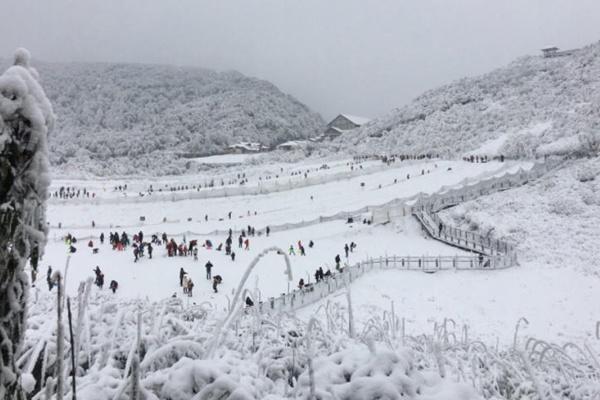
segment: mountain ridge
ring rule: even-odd
[[[147,172],[151,174],[178,174],[188,172],[193,165],[178,155],[185,154],[209,155],[223,153],[229,145],[243,141],[253,141],[271,147],[288,140],[304,139],[319,133],[326,124],[321,117],[292,96],[284,93],[270,82],[246,76],[236,71],[219,72],[204,68],[151,64],[94,62],[52,63],[37,60],[34,64],[57,116],[57,126],[49,142],[51,164],[59,174],[125,175]]]
[[[599,144],[600,118],[600,41],[580,49],[572,50],[568,54],[555,57],[529,56],[520,57],[508,65],[479,76],[464,78],[425,92],[403,107],[399,107],[361,127],[337,138],[332,144],[332,151],[345,151],[356,154],[369,152],[432,153],[453,157],[471,153],[477,154],[485,146],[490,155],[502,154],[512,158],[529,158],[549,153],[568,154],[588,153],[589,141]]]

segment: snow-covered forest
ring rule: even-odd
[[[304,139],[319,133],[325,124],[321,117],[291,96],[283,93],[269,82],[247,77],[237,72],[218,72],[199,68],[133,64],[83,63],[50,63],[38,62],[36,65],[42,77],[42,82],[58,114],[56,134],[50,138],[50,161],[56,171],[66,174],[90,173],[98,176],[135,174],[154,175],[178,174],[189,172],[194,165],[180,155],[199,156],[223,153],[229,145],[245,141],[258,142],[268,147],[291,139]]]
[[[477,77],[469,77],[426,92],[407,105],[391,111],[387,115],[341,137],[332,145],[332,152],[342,150],[358,154],[372,152],[390,151],[400,153],[432,153],[447,156],[480,155],[504,155],[511,158],[528,158],[548,154],[582,154],[597,153],[600,147],[600,41],[557,57],[545,58],[540,54],[522,57],[507,66]]]

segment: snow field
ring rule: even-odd
[[[250,225],[258,227],[311,220],[320,216],[334,215],[342,211],[353,211],[366,206],[379,205],[398,198],[410,197],[420,192],[433,193],[441,187],[456,184],[468,177],[485,176],[507,170],[512,164],[497,163],[475,164],[458,161],[434,161],[415,164],[350,179],[263,195],[173,201],[156,201],[139,203],[109,204],[88,204],[50,203],[48,207],[48,217],[51,227],[56,228],[61,222],[63,229],[90,228],[93,220],[102,229],[120,226],[136,229],[146,224],[161,224],[165,218],[169,221],[178,221],[177,230],[168,230],[167,234],[188,231],[203,233]],[[233,214],[233,224],[226,217],[231,210]],[[139,223],[140,215],[147,219],[143,225]],[[209,217],[208,223],[203,220],[207,213]],[[431,172],[421,175],[422,170]],[[187,218],[193,218],[189,224]],[[411,179],[406,179],[408,173]]]
[[[238,154],[227,155],[206,157],[206,159],[226,160],[245,160],[244,164],[232,166],[213,164],[201,173],[179,176],[157,177],[153,178],[143,177],[138,177],[134,179],[130,177],[102,179],[98,178],[84,179],[54,179],[50,188],[51,192],[57,191],[61,187],[85,188],[94,193],[99,198],[122,198],[127,197],[134,198],[138,197],[140,192],[146,194],[151,184],[154,190],[154,196],[170,193],[169,187],[189,186],[187,190],[178,191],[175,193],[195,193],[196,189],[191,188],[194,185],[202,184],[201,191],[212,190],[204,186],[214,180],[215,188],[221,187],[221,181],[225,182],[225,187],[238,187],[244,176],[248,181],[243,186],[263,186],[267,187],[278,184],[282,185],[301,182],[305,181],[304,172],[310,179],[321,178],[327,178],[337,174],[352,172],[352,168],[367,171],[386,169],[381,161],[371,160],[356,162],[351,159],[336,160],[317,163],[313,162],[287,163],[280,162],[276,163],[257,162],[255,166],[251,161],[260,155]],[[388,168],[393,168],[413,164],[412,160],[394,164]],[[117,191],[114,187],[127,185],[127,190]],[[61,199],[51,198],[49,202],[61,202]],[[70,199],[69,203],[77,203],[78,199]],[[320,168],[326,164],[328,168]]]
[[[354,241],[359,246],[346,262],[350,264],[372,257],[390,255],[411,256],[459,255],[465,252],[424,237],[417,222],[410,217],[385,226],[368,226],[361,223],[347,224],[341,220],[272,233],[268,239],[264,234],[263,227],[280,223],[299,222],[388,201],[396,197],[408,197],[421,191],[430,193],[468,178],[481,178],[516,170],[520,166],[529,167],[530,163],[513,165],[496,163],[478,164],[435,160],[342,181],[266,195],[172,202],[155,202],[117,205],[113,204],[84,205],[54,204],[49,207],[49,219],[63,221],[63,230],[52,229],[43,265],[64,268],[67,247],[60,240],[68,231],[80,238],[92,236],[100,254],[92,254],[85,239],[79,241],[68,272],[67,291],[74,294],[80,281],[93,276],[92,269],[98,264],[105,274],[106,287],[112,278],[120,282],[117,298],[147,298],[157,300],[176,294],[181,296],[178,279],[180,267],[189,273],[195,284],[193,297],[183,299],[188,304],[209,301],[222,310],[251,259],[264,248],[276,246],[286,251],[292,244],[298,255],[297,241],[302,240],[308,255],[292,257],[294,281],[288,283],[283,273],[283,258],[274,254],[266,255],[251,276],[249,286],[264,300],[295,289],[300,278],[308,283],[314,281],[314,270],[319,267],[334,270],[336,253],[344,258],[343,245]],[[391,298],[402,308],[409,328],[426,332],[434,321],[449,317],[473,326],[481,337],[490,340],[511,341],[511,329],[504,329],[523,316],[529,319],[531,332],[545,339],[581,339],[590,335],[595,320],[600,319],[593,306],[599,297],[582,278],[567,271],[545,272],[537,263],[526,263],[520,268],[507,271],[424,274],[402,271],[364,277],[354,285],[359,295],[355,300],[363,312],[357,314],[358,319],[367,319],[374,308],[387,304]],[[97,238],[102,231],[108,238],[108,230],[101,227],[110,226],[117,232],[125,230],[131,235],[141,229],[148,239],[152,233],[166,232],[179,243],[185,234],[187,240],[211,240],[214,247],[225,241],[226,235],[205,235],[214,230],[226,231],[230,227],[237,231],[252,225],[263,235],[250,238],[250,251],[238,249],[236,232],[233,243],[236,259],[235,263],[222,252],[200,248],[198,262],[191,257],[167,257],[164,248],[155,248],[153,261],[145,258],[134,264],[131,248],[124,252],[113,251],[108,244],[100,246]],[[210,281],[206,280],[204,264],[210,260],[214,266],[212,275],[220,274],[225,279],[217,294],[213,293]],[[410,172],[413,178],[393,184],[393,178]],[[533,299],[527,293],[538,289],[543,294]],[[139,224],[139,215],[145,215],[148,222]],[[231,209],[234,215],[231,221],[225,216]],[[95,230],[84,222],[96,221]],[[204,212],[209,213],[209,222],[202,220]],[[417,174],[423,169],[432,171],[422,176]],[[573,287],[580,289],[575,295],[569,295]],[[315,242],[315,248],[307,248],[310,240]],[[185,219],[188,215],[195,216],[191,223]],[[170,222],[161,224],[163,214]],[[556,313],[543,312],[550,306]],[[310,310],[302,314],[308,319]]]
[[[291,256],[293,281],[286,280],[283,257],[271,253],[260,261],[245,285],[257,300],[277,295],[295,287],[300,278],[312,282],[316,267],[333,270],[336,253],[344,259],[343,244],[353,241],[359,246],[347,261],[351,263],[382,255],[453,255],[465,253],[423,236],[420,225],[410,216],[380,227],[339,220],[250,237],[250,251],[239,249],[234,235],[235,263],[218,251],[200,248],[198,262],[191,257],[166,257],[164,248],[155,246],[154,257],[134,263],[131,248],[119,253],[93,239],[100,252],[94,255],[84,239],[78,241],[66,277],[67,295],[81,297],[78,283],[94,275],[92,269],[98,264],[105,274],[105,290],[90,287],[90,299],[84,326],[78,394],[89,400],[129,399],[130,373],[136,338],[136,314],[141,310],[140,384],[147,398],[194,399],[206,398],[255,399],[308,398],[313,390],[322,399],[406,398],[435,400],[454,399],[544,398],[543,393],[587,399],[599,391],[594,382],[576,371],[599,369],[587,353],[565,349],[565,356],[549,343],[529,341],[529,337],[588,345],[591,341],[599,296],[592,282],[568,269],[546,269],[528,260],[516,268],[499,271],[447,271],[430,274],[408,271],[385,271],[364,276],[351,285],[351,305],[342,291],[291,315],[262,316],[249,308],[234,316],[233,325],[216,340],[219,327],[228,312],[233,293],[248,264],[262,250],[276,245],[286,251],[300,239],[308,254]],[[377,204],[423,192],[431,193],[467,178],[478,178],[505,173],[519,165],[497,164],[475,164],[437,161],[438,168],[427,162],[317,186],[263,195],[172,202],[158,201],[136,204],[51,204],[48,218],[63,222],[63,229],[52,228],[42,265],[63,269],[68,251],[60,238],[69,231],[79,237],[108,235],[107,225],[131,235],[143,228],[145,237],[165,231],[177,240],[210,239],[215,247],[227,236],[206,235],[209,231],[257,227],[300,221]],[[31,365],[39,343],[48,343],[48,374],[52,374],[55,321],[50,317],[55,304],[41,277],[33,293],[24,364]],[[178,283],[181,266],[190,274],[195,283],[193,297],[183,297]],[[208,259],[215,265],[212,272],[225,278],[216,295],[205,277],[204,265]],[[114,295],[106,289],[111,279],[119,280],[119,289]],[[517,320],[527,318],[516,333],[518,351],[512,350]],[[411,181],[400,180],[411,167]],[[432,171],[420,177],[412,174],[423,169]],[[145,225],[139,222],[140,214],[148,217]],[[232,222],[225,215],[232,210]]]

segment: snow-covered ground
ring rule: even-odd
[[[284,162],[254,163],[252,160],[260,156],[240,154],[205,157],[200,160],[214,159],[219,161],[243,158],[245,163],[236,166],[213,164],[202,173],[179,176],[155,177],[131,177],[116,179],[107,178],[79,179],[53,179],[50,189],[50,193],[58,192],[61,187],[69,187],[79,191],[82,199],[84,188],[97,198],[134,198],[149,195],[150,185],[153,190],[152,194],[156,196],[166,193],[192,193],[209,190],[213,188],[225,187],[229,188],[242,186],[247,187],[269,187],[277,185],[304,184],[306,180],[315,181],[337,175],[349,174],[354,171],[359,172],[386,169],[381,161],[371,160],[356,162],[350,159],[317,162],[313,161],[307,161],[294,163]],[[390,165],[390,169],[406,166],[411,161],[405,161]],[[60,202],[63,200],[52,197],[49,202]],[[72,198],[69,202],[77,202],[79,198]]]
[[[191,160],[200,164],[217,165],[222,164],[229,165],[233,165],[240,164],[252,159],[257,158],[261,156],[261,154],[220,154],[222,155],[217,155],[201,157],[191,159]]]
[[[520,164],[489,163],[483,164],[436,160],[412,163],[349,179],[262,195],[190,200],[115,204],[99,199],[93,204],[50,203],[48,217],[52,227],[43,265],[63,268],[67,254],[66,247],[61,238],[69,232],[79,238],[91,237],[100,253],[93,255],[86,238],[78,242],[78,251],[72,255],[67,286],[68,293],[75,293],[80,281],[93,275],[92,270],[97,264],[104,271],[107,283],[116,278],[120,285],[117,297],[124,298],[146,297],[158,300],[179,292],[178,271],[184,267],[196,284],[194,294],[187,302],[209,301],[224,309],[227,303],[226,294],[231,295],[250,260],[264,248],[277,246],[286,251],[300,240],[307,249],[307,255],[292,257],[294,280],[289,286],[283,272],[283,259],[276,255],[268,255],[253,273],[249,281],[252,288],[258,287],[262,298],[275,296],[295,288],[298,280],[313,281],[315,268],[333,269],[336,254],[344,255],[343,245],[354,241],[359,246],[346,262],[351,264],[368,258],[389,255],[455,255],[463,252],[424,237],[416,221],[409,217],[384,226],[363,225],[359,219],[352,225],[340,220],[276,232],[267,237],[263,234],[265,227],[310,220],[410,196],[420,192],[433,193],[444,185],[456,184],[466,178],[477,178],[516,169]],[[594,306],[600,298],[593,282],[569,268],[546,269],[527,252],[530,248],[518,256],[522,266],[507,271],[424,274],[402,271],[393,271],[365,277],[355,284],[355,300],[361,311],[357,318],[367,319],[374,308],[383,306],[393,299],[406,318],[409,329],[427,330],[433,322],[448,317],[469,324],[482,338],[511,340],[513,323],[521,317],[529,318],[531,332],[548,339],[585,337],[591,333],[600,315]],[[152,234],[165,232],[177,241],[197,239],[201,243],[208,239],[216,246],[225,241],[226,235],[208,235],[214,231],[241,230],[250,225],[258,229],[260,236],[250,237],[250,251],[237,249],[237,234],[234,234],[235,263],[222,252],[200,248],[198,262],[189,257],[167,257],[164,248],[156,248],[153,260],[145,258],[134,264],[131,249],[121,252],[113,251],[108,244],[99,245],[97,238],[102,231],[108,237],[109,230],[133,234],[143,230],[147,238]],[[220,293],[214,294],[205,274],[204,264],[209,260],[214,264],[213,275],[218,274],[225,278]],[[301,313],[307,318],[317,305]],[[520,188],[496,195],[509,196]],[[315,248],[308,248],[309,240],[314,240]],[[533,298],[527,295],[533,291],[539,294]],[[331,165],[345,166],[347,161]],[[145,216],[146,222],[140,222],[139,216]],[[63,229],[55,228],[59,221]],[[232,220],[226,215],[232,211]]]
[[[595,282],[600,275],[600,260],[597,253],[600,239],[600,158],[569,161],[561,168],[525,186],[509,191],[496,193],[458,206],[441,214],[450,222],[470,230],[477,230],[482,233],[510,240],[517,245],[522,262],[546,268],[556,268],[568,271],[593,275],[590,279]]]
[[[139,216],[145,216],[145,225],[162,223],[165,217],[168,221],[182,221],[176,225],[168,224],[156,231],[165,231],[170,234],[189,230],[193,232],[210,232],[216,229],[240,228],[250,224],[257,227],[303,221],[336,214],[342,211],[350,212],[364,207],[383,204],[394,199],[410,197],[420,192],[433,193],[443,186],[456,184],[468,177],[486,176],[516,166],[512,164],[491,162],[484,164],[475,164],[458,161],[429,161],[402,165],[366,175],[262,195],[184,200],[175,202],[159,197],[139,203],[126,202],[122,203],[104,202],[100,199],[94,202],[50,202],[48,209],[48,220],[53,228],[60,223],[64,229],[85,228],[91,227],[92,221],[103,228],[123,226],[140,227]],[[228,214],[231,210],[233,222],[228,221]],[[183,222],[192,217],[192,223]]]
[[[548,187],[556,177],[546,177],[531,185],[487,196],[472,203],[485,202],[490,198],[504,199],[501,205],[486,202],[487,224],[504,233],[504,224],[536,226],[535,232],[523,228],[519,255],[520,266],[504,270],[419,272],[395,270],[371,272],[351,284],[352,318],[343,289],[290,315],[269,316],[267,321],[243,312],[232,328],[218,334],[234,293],[249,263],[264,249],[275,246],[287,253],[291,245],[297,254],[290,256],[293,280],[287,279],[283,257],[272,252],[263,258],[244,284],[260,302],[294,289],[300,279],[312,283],[317,267],[334,272],[336,254],[349,264],[384,255],[415,256],[464,255],[463,251],[426,237],[416,219],[407,215],[384,225],[364,224],[361,216],[349,224],[344,218],[320,223],[318,217],[349,212],[457,184],[467,178],[475,180],[531,167],[531,163],[472,163],[432,160],[397,164],[380,169],[381,162],[365,162],[357,177],[336,178],[335,172],[350,170],[349,160],[328,163],[330,169],[318,169],[319,165],[286,165],[288,179],[305,179],[301,171],[330,178],[322,183],[261,194],[172,201],[159,196],[140,202],[115,202],[113,193],[88,201],[51,201],[48,208],[50,234],[37,283],[32,293],[31,318],[25,345],[34,355],[46,340],[52,345],[55,322],[46,317],[55,303],[44,282],[46,266],[64,271],[69,249],[62,239],[69,232],[78,238],[66,275],[66,295],[81,298],[80,282],[94,276],[92,269],[99,265],[105,276],[104,290],[92,286],[83,352],[95,365],[80,378],[80,395],[92,399],[113,399],[125,388],[135,331],[135,310],[142,309],[144,350],[142,386],[159,396],[188,399],[201,390],[212,393],[234,393],[242,399],[308,398],[311,378],[307,368],[311,352],[315,351],[316,390],[325,398],[368,398],[382,394],[394,399],[406,390],[417,398],[442,399],[467,399],[499,392],[516,390],[526,396],[536,392],[527,377],[531,367],[544,383],[563,379],[550,368],[563,368],[535,356],[530,367],[521,363],[518,352],[511,352],[517,321],[523,317],[516,342],[523,349],[529,336],[558,343],[587,343],[594,340],[595,324],[600,319],[598,277],[585,268],[573,268],[557,256],[572,242],[555,240],[539,226],[548,215],[547,209],[510,209],[511,202],[539,201],[530,188]],[[191,257],[168,257],[163,246],[155,246],[152,260],[145,256],[136,263],[131,248],[117,252],[107,243],[109,231],[127,232],[130,238],[141,229],[146,237],[165,232],[177,241],[212,240],[213,249],[200,248],[197,262]],[[229,228],[234,229],[235,261],[214,248],[224,241]],[[195,282],[193,297],[183,296],[179,283],[179,268],[183,268]],[[250,250],[237,247],[238,230],[253,226],[258,234],[249,238]],[[209,261],[214,265],[212,274],[224,277],[218,293],[214,293],[203,266]],[[265,176],[270,167],[246,165],[243,169],[249,177]],[[265,233],[265,226],[278,226],[312,220],[307,224]],[[574,176],[596,185],[585,172],[596,164],[585,164]],[[592,398],[585,379],[576,391],[579,398]],[[77,184],[113,186],[124,182],[108,180]],[[462,363],[477,357],[480,367],[463,369]],[[358,246],[346,259],[343,245],[353,242]],[[293,389],[284,384],[290,372],[298,379]],[[582,247],[574,249],[580,263],[588,257]],[[109,293],[108,286],[113,279],[120,283],[116,294]],[[315,329],[315,349],[310,349],[306,339]],[[590,208],[576,221],[594,220]],[[544,258],[542,239],[553,245]],[[297,241],[303,242],[307,255],[300,256]],[[398,321],[390,326],[392,302]],[[348,319],[352,319],[356,337],[351,337]],[[177,177],[172,184],[185,182],[189,177]],[[103,232],[107,241],[101,245],[97,238]],[[469,204],[445,211],[452,214]],[[87,246],[90,237],[97,255]],[[491,346],[486,351],[476,340]],[[507,371],[521,371],[512,377]]]
[[[406,319],[407,332],[414,335],[432,331],[434,324],[450,317],[459,326],[468,325],[472,336],[477,337],[488,343],[495,343],[497,338],[502,345],[512,344],[515,324],[523,316],[530,324],[521,332],[525,335],[558,342],[571,341],[579,342],[594,338],[596,321],[600,320],[598,281],[568,269],[549,269],[528,263],[512,269],[493,271],[463,271],[457,272],[445,271],[429,274],[416,271],[383,271],[364,276],[351,287],[357,320],[365,323],[376,313],[383,309],[389,309],[392,300],[398,314]],[[319,305],[315,305],[301,311],[301,316],[307,319]],[[345,303],[345,299],[333,298],[336,302]]]

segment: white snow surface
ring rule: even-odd
[[[153,233],[165,232],[179,243],[183,239],[211,240],[215,247],[225,241],[227,234],[213,235],[213,231],[241,230],[250,225],[263,233],[266,226],[306,221],[414,195],[419,192],[433,193],[443,185],[453,185],[468,177],[486,176],[516,169],[519,165],[496,163],[477,164],[436,160],[404,165],[360,177],[264,195],[189,200],[115,204],[98,201],[90,204],[50,203],[49,213],[52,229],[44,263],[60,268],[65,264],[66,250],[61,238],[69,232],[80,238],[67,281],[67,293],[74,293],[80,281],[92,275],[92,269],[98,264],[105,273],[108,281],[115,278],[121,284],[116,296],[126,298],[147,297],[158,300],[179,292],[178,271],[183,267],[196,283],[193,297],[184,301],[197,302],[207,300],[221,307],[227,306],[224,294],[231,294],[249,261],[261,250],[274,245],[286,250],[301,240],[307,250],[307,257],[293,256],[294,281],[290,285],[293,290],[299,279],[314,281],[313,272],[319,265],[333,270],[335,254],[343,254],[343,244],[354,241],[359,247],[346,261],[351,264],[371,257],[390,255],[449,255],[464,254],[460,250],[423,237],[418,224],[410,218],[383,226],[371,226],[360,223],[348,224],[341,220],[296,228],[250,238],[250,252],[237,248],[238,233],[234,233],[235,263],[219,251],[201,248],[197,263],[190,257],[167,258],[164,248],[156,248],[153,260],[144,259],[134,264],[130,248],[125,252],[112,251],[107,243],[100,247],[97,238],[101,231],[108,237],[109,230],[133,234],[142,229],[147,239]],[[542,249],[532,254],[528,245],[519,254],[521,267],[507,271],[460,273],[445,272],[430,276],[411,272],[390,272],[383,278],[367,277],[357,285],[357,303],[368,307],[380,305],[385,296],[393,297],[415,330],[425,330],[432,320],[448,317],[471,324],[482,337],[510,340],[512,329],[500,329],[513,324],[521,315],[530,318],[532,332],[548,338],[566,337],[581,338],[590,333],[595,319],[600,319],[592,306],[599,296],[583,277],[561,266],[564,259],[541,258]],[[248,282],[260,288],[262,299],[288,291],[288,281],[284,278],[281,258],[271,254],[263,260]],[[215,266],[212,273],[223,275],[222,293],[214,294],[209,283],[204,283],[204,264],[210,260]],[[545,288],[539,298],[524,301],[523,296],[538,287]],[[89,236],[101,253],[93,254],[87,246]],[[503,221],[518,223],[522,217],[511,219],[505,210]],[[526,189],[521,187],[495,196],[507,196]],[[575,285],[579,289],[575,297],[569,294]],[[541,260],[555,268],[544,270]],[[310,239],[316,243],[313,249],[306,247]],[[552,307],[556,313],[543,313],[547,307]],[[552,251],[563,249],[557,241]],[[554,323],[556,315],[561,315],[560,324]],[[234,216],[231,221],[226,217],[230,210]],[[527,238],[520,236],[521,243],[529,243]],[[576,256],[585,261],[586,252]],[[139,222],[139,216],[145,216],[146,222]],[[411,174],[411,180],[405,180],[407,172]],[[96,229],[91,229],[91,221],[95,221]],[[361,317],[368,318],[368,310]],[[55,228],[60,221],[62,229]],[[420,176],[422,170],[430,172]]]
[[[91,330],[81,352],[97,365],[80,378],[81,395],[90,399],[113,399],[126,384],[128,359],[135,341],[136,309],[142,308],[143,331],[142,387],[159,398],[186,399],[211,395],[242,399],[307,398],[311,390],[309,358],[314,369],[315,392],[324,399],[404,398],[437,400],[492,398],[490,390],[507,371],[482,367],[475,380],[475,369],[462,365],[475,357],[484,361],[488,356],[479,345],[449,346],[447,340],[461,342],[460,336],[468,329],[468,337],[499,349],[496,357],[522,372],[504,383],[517,379],[521,399],[536,393],[517,354],[502,349],[511,349],[514,339],[522,349],[530,336],[559,343],[592,341],[599,310],[598,277],[585,268],[587,247],[577,247],[573,264],[555,256],[574,243],[561,236],[551,242],[548,233],[541,228],[552,209],[514,206],[525,201],[541,201],[531,188],[545,187],[556,180],[556,191],[570,183],[595,202],[596,161],[580,161],[556,173],[529,185],[478,199],[491,214],[487,221],[502,233],[507,224],[532,225],[518,240],[520,266],[496,271],[441,271],[433,274],[395,270],[374,272],[357,280],[350,286],[356,338],[348,338],[349,305],[343,291],[289,315],[261,317],[247,309],[220,336],[216,334],[248,264],[261,250],[275,246],[285,251],[293,245],[297,255],[290,255],[293,281],[286,279],[283,257],[274,253],[263,257],[244,285],[258,302],[294,289],[301,278],[312,283],[316,267],[334,270],[334,256],[339,253],[345,264],[386,255],[462,255],[467,253],[426,237],[415,218],[408,216],[384,225],[363,225],[364,214],[350,224],[343,220],[306,224],[264,235],[264,227],[307,221],[421,193],[432,193],[470,178],[474,180],[530,167],[531,163],[469,163],[461,161],[424,160],[377,169],[367,163],[359,176],[263,194],[173,201],[159,195],[140,202],[116,202],[110,187],[127,182],[135,188],[135,181],[119,180],[63,181],[77,187],[106,187],[94,201],[54,200],[49,204],[50,241],[40,267],[64,270],[68,249],[61,238],[69,232],[78,238],[68,271],[64,271],[67,295],[76,298],[81,282],[93,276],[92,268],[99,266],[105,275],[105,289],[91,288],[89,323]],[[200,247],[198,262],[191,257],[167,257],[164,247],[155,246],[153,258],[144,257],[135,263],[131,248],[121,252],[97,241],[100,232],[125,231],[131,236],[142,229],[147,240],[151,234],[164,232],[178,242],[210,239],[216,248],[227,236],[210,232],[242,229],[253,225],[261,235],[250,237],[249,251],[237,247],[237,232],[233,235],[235,262],[218,251]],[[47,317],[54,305],[42,278],[37,279],[26,348],[33,348],[52,332],[56,322]],[[319,163],[271,166],[273,173],[284,168],[288,180],[303,182],[303,170],[328,179],[350,168],[349,160],[340,160],[319,171]],[[265,176],[265,165],[246,164],[228,169],[227,174],[247,173],[250,185],[258,185],[258,176]],[[534,359],[532,368],[543,386],[564,378]],[[184,268],[195,284],[192,297],[184,296],[179,285],[179,268]],[[214,266],[211,274],[224,277],[218,293],[214,293],[203,266],[210,260]],[[389,318],[392,307],[405,334],[390,330]],[[297,370],[295,388],[285,384],[290,368]],[[570,229],[565,216],[545,223]],[[350,241],[359,246],[345,258],[343,246]],[[577,394],[582,400],[589,387],[587,381],[578,386]],[[106,288],[113,278],[120,283],[115,295]],[[528,320],[515,337],[515,325],[522,316]],[[192,176],[174,178],[173,185],[200,178]],[[591,208],[575,221],[582,223],[597,210]],[[588,232],[596,236],[599,225],[591,219]],[[307,256],[299,255],[297,241],[303,242]],[[440,326],[452,325],[452,340]],[[215,360],[207,359],[208,349],[214,349]],[[90,237],[98,253],[87,246]],[[541,253],[552,245],[546,257]]]

